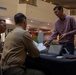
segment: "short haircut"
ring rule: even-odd
[[[2,21],[6,22],[6,20],[2,19],[0,19],[0,23],[1,25]]]
[[[63,12],[63,7],[61,5],[57,5],[52,9],[54,10],[59,9],[57,10],[62,10]]]
[[[17,24],[22,23],[25,18],[26,20],[26,16],[25,15],[21,13],[17,13],[14,17],[15,24]]]

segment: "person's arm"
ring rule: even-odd
[[[72,35],[76,34],[76,22],[74,18],[72,18],[74,17],[70,18],[70,22],[72,29],[72,30],[64,34],[67,35],[74,34]]]
[[[39,56],[40,54],[39,50],[37,48],[34,43],[32,38],[28,32],[26,32],[24,36],[24,38],[26,42],[25,43],[26,49],[29,55],[34,58]]]
[[[49,39],[50,40],[47,40],[44,44],[46,47],[52,40],[57,38],[58,32],[56,28],[56,26],[55,26],[52,34]]]

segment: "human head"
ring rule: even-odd
[[[26,29],[27,23],[27,19],[25,15],[21,13],[17,13],[14,17],[15,24],[20,26],[24,28],[22,29]]]
[[[2,33],[6,31],[6,21],[4,19],[0,19],[0,33]]]
[[[63,7],[60,5],[56,5],[53,9],[54,12],[56,16],[61,17],[63,14]]]

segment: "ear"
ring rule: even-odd
[[[23,23],[26,24],[26,20],[24,18]]]
[[[25,21],[23,19],[23,24],[25,24]]]

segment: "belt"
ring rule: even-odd
[[[63,46],[69,45],[74,43],[58,43],[63,45],[65,45]]]

